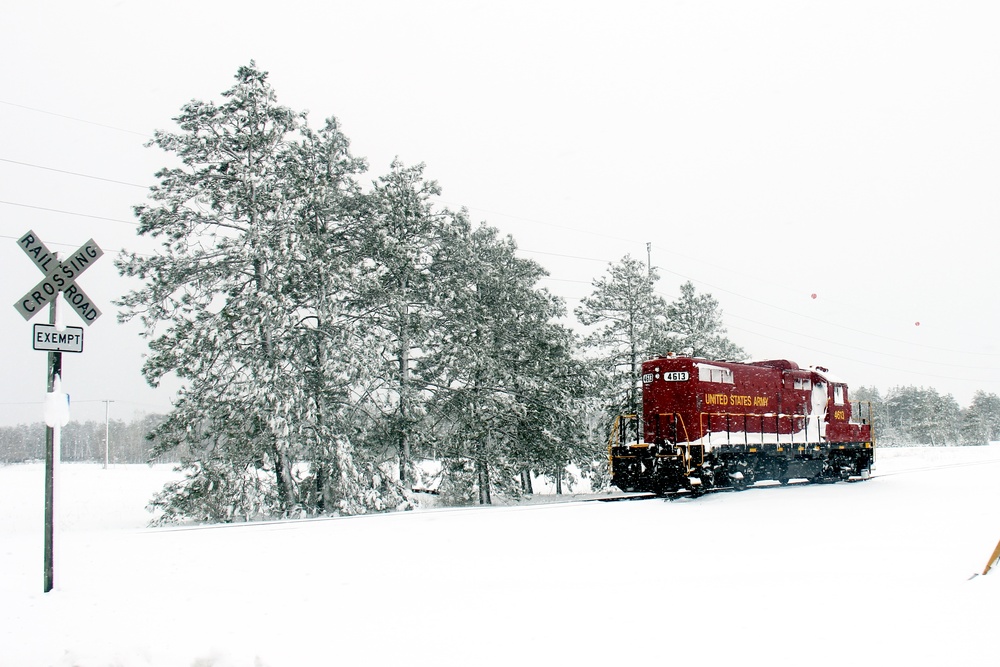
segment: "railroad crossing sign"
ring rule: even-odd
[[[30,319],[61,292],[88,326],[103,314],[75,282],[78,276],[104,253],[92,238],[61,262],[55,256],[32,230],[18,240],[18,244],[46,277],[14,304],[26,321]]]

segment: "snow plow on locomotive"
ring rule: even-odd
[[[759,481],[775,480],[783,484],[794,478],[823,482],[867,479],[871,473],[875,455],[870,403],[849,401],[847,386],[821,367],[806,369],[786,360],[739,363],[669,355],[642,364],[642,415],[622,415],[615,421],[609,441],[609,457],[613,484],[622,490],[652,492],[661,495],[685,491],[695,495],[723,487],[741,490]]]

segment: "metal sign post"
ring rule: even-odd
[[[104,253],[92,238],[63,261],[53,254],[33,231],[29,231],[16,242],[44,275],[43,280],[13,305],[27,322],[49,303],[49,325],[35,325],[33,332],[33,349],[47,350],[47,396],[54,397],[56,390],[61,389],[62,352],[83,352],[83,330],[79,327],[57,327],[57,297],[61,293],[89,327],[102,313],[75,282],[77,277]],[[43,592],[50,592],[54,584],[54,509],[55,469],[60,441],[60,417],[47,414],[45,494],[44,562]],[[52,406],[46,404],[47,413]]]
[[[45,509],[44,530],[43,585],[43,592],[50,592],[54,584],[54,511],[55,471],[57,451],[56,445],[59,438],[57,432],[58,426],[47,424],[46,429]],[[55,391],[56,377],[61,378],[62,370],[62,353],[58,351],[49,351],[47,358],[47,392],[51,394]],[[54,325],[56,317],[56,305],[54,300],[50,306],[50,324]]]

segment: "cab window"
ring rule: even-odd
[[[712,382],[734,384],[733,371],[730,369],[701,364],[699,367],[699,381],[706,382]]]

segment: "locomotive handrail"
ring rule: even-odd
[[[874,426],[874,414],[871,401],[862,401],[850,401],[852,408],[850,422],[855,424],[870,425]],[[853,410],[854,406],[857,406],[857,410]],[[863,405],[866,409],[862,410]]]
[[[750,446],[749,438],[751,431],[748,427],[748,419],[759,420],[760,427],[752,432],[760,435],[760,445],[770,444],[781,445],[781,428],[782,420],[787,420],[789,427],[789,439],[788,444],[809,444],[809,425],[810,421],[816,420],[816,443],[822,439],[821,417],[817,415],[780,413],[710,412],[700,412],[700,444],[712,446],[712,434],[716,432],[727,435],[725,445],[733,445],[732,434],[740,432],[732,430],[733,418],[742,419],[745,446]],[[774,442],[767,442],[764,437],[773,433],[764,429],[765,421],[774,418]],[[712,429],[712,417],[725,418],[725,429],[716,431]],[[795,430],[796,420],[800,420],[804,428],[800,431]],[[800,441],[796,437],[800,432],[803,437]]]
[[[639,436],[644,434],[644,429],[639,423],[639,416],[636,414],[623,414],[616,416],[609,434],[608,443],[609,449],[617,444],[619,446],[624,445],[624,434],[622,428],[623,422],[627,422],[633,420],[637,421],[636,434],[636,445],[641,444]],[[674,420],[674,426],[676,432],[676,423],[679,422],[683,435],[683,442],[675,435],[673,439],[673,443],[684,442],[690,442],[690,436],[682,414],[678,412],[660,413],[656,415],[657,419],[656,426],[659,435],[660,418],[665,417],[672,417]]]
[[[661,413],[657,414],[658,422],[660,417],[674,417],[675,429],[676,430],[676,422],[679,421],[684,434],[684,442],[690,442],[690,438],[682,415],[678,412],[671,413]],[[675,436],[673,445],[677,443],[680,440]]]
[[[636,427],[637,446],[639,443],[639,435],[641,431],[638,424],[639,418],[638,414],[621,414],[616,416],[609,434],[608,443],[608,457],[609,465],[613,467],[614,458],[613,449],[616,445],[620,446],[624,445],[624,433],[622,429],[622,423],[634,420],[637,422]]]
[[[615,417],[609,436],[608,443],[609,449],[616,444],[623,444],[623,437],[621,427],[622,421],[637,419],[639,415],[633,414],[622,414]]]

